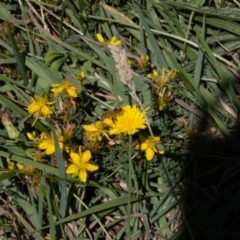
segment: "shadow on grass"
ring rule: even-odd
[[[184,183],[186,194],[184,200],[184,212],[183,217],[184,219],[183,230],[177,240],[186,240],[190,239],[199,240],[231,240],[240,238],[240,172],[240,144],[238,150],[230,143],[234,140],[227,137],[223,137],[220,132],[218,133],[211,128],[203,120],[199,133],[192,136],[189,142],[188,148],[189,152],[189,157],[186,163],[183,174],[184,178]],[[240,136],[239,130],[235,130],[234,137]],[[234,129],[238,129],[237,125]]]

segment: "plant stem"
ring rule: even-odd
[[[133,136],[129,135],[129,141],[128,160],[129,161],[128,168],[129,173],[128,180],[128,198],[127,211],[128,217],[127,221],[128,227],[128,240],[131,240],[131,227],[130,223],[131,207],[130,201],[131,199],[131,184],[132,168],[131,158],[132,156],[132,137]]]

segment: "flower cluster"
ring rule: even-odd
[[[88,79],[85,71],[81,70],[76,78],[77,82],[74,86],[74,80],[66,78],[60,83],[51,84],[50,94],[43,93],[32,97],[29,104],[26,109],[35,118],[33,126],[37,120],[46,120],[42,122],[55,126],[56,138],[54,138],[51,132],[27,133],[27,135],[34,147],[33,156],[33,160],[51,164],[56,166],[53,160],[56,152],[56,146],[58,146],[66,160],[66,173],[78,178],[83,183],[87,183],[88,172],[93,172],[99,169],[97,162],[98,149],[106,149],[106,146],[113,146],[126,141],[131,138],[133,139],[132,150],[139,154],[144,154],[147,161],[153,160],[155,155],[164,153],[159,136],[155,136],[147,134],[147,120],[146,111],[140,110],[135,104],[131,105],[125,105],[120,108],[112,110],[106,112],[94,122],[87,122],[81,115],[86,109],[79,109],[86,104],[79,103],[79,99],[84,99],[85,95],[85,87],[84,82]],[[157,71],[153,69],[152,73],[147,75],[157,86],[157,91],[159,110],[166,108],[166,91],[169,85],[168,80],[176,78],[176,72],[174,72],[163,69],[161,76]],[[117,55],[113,57],[120,77],[120,70],[126,72],[125,65],[127,65],[129,72],[129,81],[125,81],[126,87],[130,88],[128,83],[130,82],[134,85],[132,70],[127,63],[127,59],[128,55],[125,54],[120,67],[118,67],[119,62],[116,62]],[[134,60],[130,65],[143,71],[150,65],[148,55],[140,54],[141,58],[133,58]],[[109,40],[105,40],[99,32],[96,37],[99,42],[109,47],[113,47],[120,51],[118,47],[122,42],[114,36]],[[23,171],[33,172],[35,169],[18,163],[17,168]],[[13,169],[14,165],[9,161],[9,169]],[[85,66],[80,69],[89,69]],[[75,129],[75,125],[81,126]],[[87,70],[88,73],[92,71]],[[113,50],[111,52],[113,56]]]
[[[17,166],[17,169],[21,170],[19,171],[29,172],[27,173],[32,173],[34,172],[34,168],[31,166],[26,165],[18,163],[16,165],[15,162],[14,162],[9,159],[7,159],[8,169],[11,170],[15,170]]]
[[[67,134],[65,134],[65,138],[61,133],[62,132],[57,132],[57,141],[60,149],[66,151],[66,153],[69,153],[71,162],[72,162],[69,166],[66,171],[67,174],[72,174],[74,178],[74,176],[79,176],[79,179],[84,183],[86,182],[87,178],[87,171],[95,171],[99,168],[98,167],[89,163],[89,161],[91,157],[91,152],[89,151],[82,152],[81,147],[79,147],[79,151],[80,152],[76,153],[68,148],[66,148],[67,144]],[[46,155],[50,155],[54,154],[56,150],[55,147],[55,143],[52,135],[46,133],[42,133],[39,137],[37,137],[32,133],[27,133],[29,139],[33,141],[38,149],[43,150]],[[24,166],[19,166],[17,167],[21,170],[25,169],[23,170],[27,171]]]
[[[70,110],[65,108],[68,101],[73,101],[77,96],[82,91],[72,84],[69,79],[65,78],[62,83],[58,84],[51,84],[51,91],[53,94],[53,100],[50,100],[50,96],[45,93],[35,96],[31,99],[30,103],[27,108],[28,112],[35,117],[34,125],[36,121],[42,117],[46,120],[55,119],[61,114],[68,115],[65,113]],[[81,147],[79,147],[79,152],[75,153],[74,149],[77,148],[72,145],[71,140],[74,131],[74,127],[69,124],[67,120],[65,120],[65,126],[62,131],[56,129],[57,142],[59,149],[69,155],[70,161],[72,162],[69,166],[66,171],[67,174],[71,174],[74,176],[79,176],[79,178],[84,184],[87,179],[87,171],[96,171],[98,167],[89,163],[91,156],[91,152],[88,150],[82,152]],[[35,147],[35,151],[33,153],[33,161],[39,161],[46,162],[47,157],[55,154],[56,150],[55,148],[56,144],[52,134],[51,133],[43,132],[39,135],[34,132],[32,133],[27,133],[28,138],[32,141]],[[98,132],[99,136],[103,135],[107,136],[105,132],[101,132],[101,128],[100,124],[97,124],[91,128],[85,127],[89,130],[95,129],[92,137],[96,137]],[[26,166],[21,164],[17,164],[18,169],[22,171],[26,171],[30,172],[34,171],[34,167],[30,170],[29,166]],[[87,75],[82,70],[77,78],[82,84]],[[9,159],[9,169],[13,169],[15,167]],[[55,111],[56,108],[58,103],[58,111]],[[61,100],[62,97],[64,101]]]
[[[37,120],[41,117],[45,119],[49,119],[52,114],[53,116],[53,110],[54,106],[53,105],[58,101],[56,100],[50,100],[50,98],[46,93],[42,93],[44,94],[32,96],[30,103],[26,109],[27,109],[29,113],[34,115],[35,119],[32,125],[34,125]],[[54,84],[50,85],[52,86],[51,92],[53,92],[55,98],[57,98],[62,94],[66,93],[70,100],[72,102],[72,98],[76,98],[80,92],[80,89],[79,89],[75,86],[71,84],[69,79],[64,79],[62,83],[60,84]],[[82,78],[82,81],[85,77],[85,72],[83,71],[79,74]]]
[[[84,125],[83,127],[85,131],[85,135],[88,141],[92,145],[96,145],[94,144],[101,142],[105,137],[109,142],[111,141],[109,136],[113,137],[113,135],[117,136],[119,139],[127,135],[133,135],[141,130],[146,128],[146,122],[144,114],[138,109],[136,105],[131,106],[127,105],[120,109],[114,110],[104,115],[102,121],[98,121],[89,125]],[[160,143],[160,137],[146,137],[140,134],[139,139],[141,143],[137,145],[135,149],[138,150],[145,151],[146,159],[149,161],[153,159],[154,153],[164,154],[164,150],[158,150],[156,146]]]
[[[148,74],[147,77],[151,79],[156,85],[157,83],[156,99],[156,105],[158,106],[158,110],[161,111],[166,109],[168,103],[168,99],[171,94],[166,90],[172,85],[168,84],[168,80],[175,80],[176,76],[176,72],[174,71],[170,71],[164,68],[162,70],[162,75],[159,75],[158,72],[154,69],[151,74]]]

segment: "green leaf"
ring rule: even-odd
[[[33,73],[35,73],[38,77],[39,78],[44,79],[41,81],[37,81],[37,84],[36,89],[39,91],[43,89],[46,89],[46,86],[50,86],[53,83],[59,83],[59,82],[58,78],[54,75],[42,64],[41,64],[35,60],[37,59],[27,57],[26,59],[26,63],[27,67],[31,69]]]
[[[5,180],[9,179],[17,175],[17,171],[14,170],[12,171],[9,170],[7,173],[1,172],[0,177],[0,182],[4,181]]]
[[[51,51],[48,51],[45,57],[45,65],[47,66],[53,62],[55,60],[63,57],[64,55],[61,53],[53,51],[49,50]]]

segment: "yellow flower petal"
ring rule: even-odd
[[[89,161],[91,157],[91,153],[88,149],[87,151],[83,152],[81,156],[82,158],[81,159],[82,163],[85,163]]]
[[[96,36],[99,42],[104,43],[104,40],[101,34],[99,33],[97,33]]]
[[[55,97],[57,97],[64,89],[64,87],[57,87],[59,88],[55,88],[51,89],[51,92],[53,92]]]
[[[80,180],[84,183],[86,183],[87,177],[87,171],[85,169],[81,169],[79,172],[79,176]]]
[[[101,141],[103,136],[110,140],[109,135],[108,137],[108,133],[104,128],[104,123],[101,121],[95,121],[97,122],[87,125],[83,125],[84,130],[87,131],[84,134],[88,141],[92,142],[93,141]]]
[[[47,147],[45,151],[46,154],[48,155],[52,155],[55,151],[55,146],[53,145],[51,145]]]
[[[158,78],[158,73],[154,68],[152,75],[154,79]]]
[[[152,160],[154,156],[154,152],[151,148],[147,148],[145,152],[146,154],[146,158],[148,161]]]
[[[70,155],[71,159],[75,165],[78,165],[80,161],[80,157],[78,153],[71,152]]]
[[[8,167],[9,170],[14,170],[15,168],[15,163],[13,162],[9,159],[7,159]]]
[[[131,67],[134,63],[134,61],[130,59],[128,59],[127,62]]]
[[[114,42],[114,45],[117,46],[121,44],[121,40],[118,40]]]
[[[28,132],[27,131],[27,136],[30,140],[35,141],[35,137],[33,137],[33,134],[32,134]]]
[[[58,139],[59,143],[58,141],[59,147],[61,149],[63,149],[63,142],[60,142],[59,138],[60,139],[59,137]],[[63,138],[62,141],[64,140]]]
[[[121,44],[121,40],[117,40],[115,36],[113,36],[110,41],[110,43],[116,45],[116,46]]]
[[[160,137],[154,137],[154,141],[155,143],[159,143],[160,141]]]
[[[81,71],[80,76],[83,80],[86,76],[85,72],[83,71]]]
[[[109,133],[110,135],[114,135],[120,133],[118,132],[120,131],[115,128],[111,129],[110,128]]]
[[[24,165],[22,164],[16,163],[18,164],[16,164],[19,170],[23,170],[24,169]]]
[[[96,124],[91,124],[89,125],[83,125],[83,129],[87,131],[92,132],[98,131],[98,130],[95,125]]]
[[[114,123],[112,119],[108,118],[104,118],[103,121],[103,123],[111,127],[114,127]]]
[[[44,115],[48,115],[52,114],[52,112],[50,108],[48,106],[44,105],[41,109],[41,113]]]
[[[86,164],[85,166],[87,170],[91,172],[94,171],[98,170],[100,168],[98,166],[91,164]]]
[[[74,98],[78,97],[77,96],[78,89],[74,86],[71,87],[67,89],[66,90],[69,96]]]
[[[147,149],[148,148],[148,144],[146,143],[142,143],[141,146],[141,150],[143,151]]]
[[[72,164],[67,168],[66,173],[69,174],[74,174],[72,175],[77,176],[79,171],[79,168],[74,164]]]
[[[148,62],[150,58],[147,54],[144,59],[147,63]]]
[[[51,141],[46,140],[42,141],[39,145],[39,149],[44,149],[49,148],[47,147],[53,143],[49,142]]]
[[[37,105],[34,105],[32,104],[27,107],[29,108],[27,108],[29,113],[31,114],[37,112],[41,109],[41,106]]]
[[[116,40],[116,37],[114,36],[113,36],[110,41],[113,45]]]

